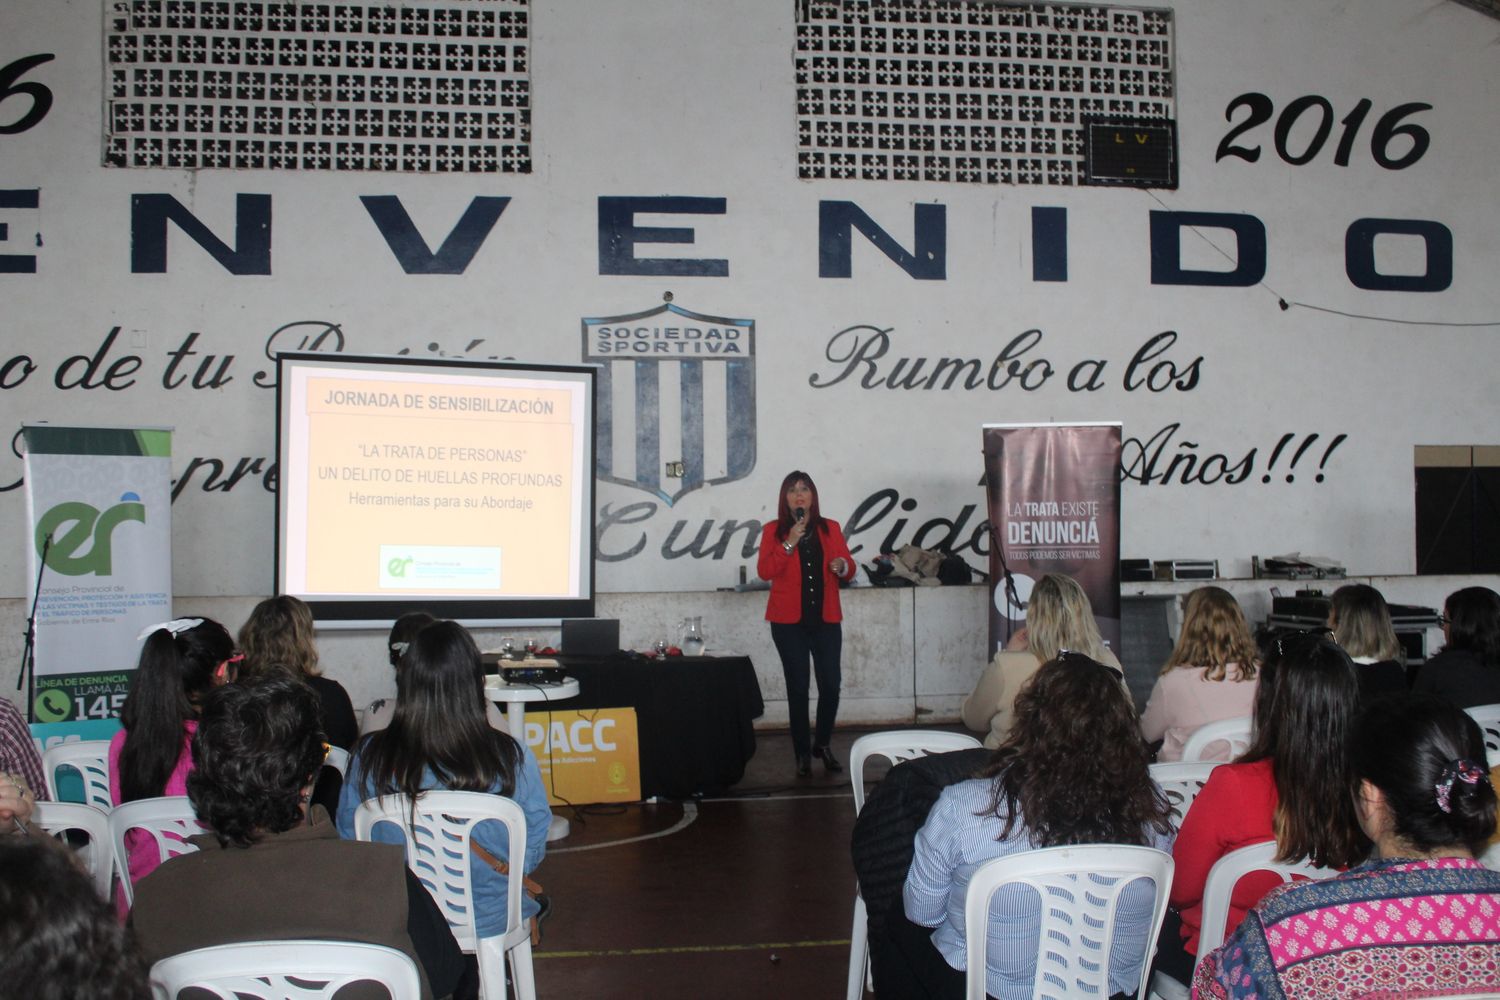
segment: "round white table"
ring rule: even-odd
[[[508,724],[512,737],[524,745],[525,739],[525,705],[529,703],[559,701],[577,696],[581,689],[578,680],[570,678],[554,683],[507,683],[495,675],[486,675],[485,694],[491,701],[505,704]],[[547,840],[551,842],[566,837],[570,831],[570,823],[565,817],[554,814],[549,829]]]

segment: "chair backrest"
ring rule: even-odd
[[[1207,723],[1194,731],[1184,745],[1182,760],[1186,762],[1201,761],[1205,752],[1214,744],[1229,744],[1229,753],[1223,760],[1231,760],[1248,748],[1253,736],[1253,716],[1244,716]]]
[[[1149,766],[1150,776],[1162,789],[1168,799],[1172,809],[1171,821],[1174,828],[1179,827],[1193,801],[1202,789],[1213,769],[1218,766],[1220,762],[1188,761],[1184,762],[1156,763]]]
[[[108,761],[109,741],[93,740],[60,743],[46,750],[43,755],[43,771],[49,797],[54,801],[61,801],[58,789],[58,774],[61,769],[74,769],[82,778],[84,789],[84,802],[108,812],[112,807]]]
[[[1484,742],[1488,753],[1493,756],[1500,751],[1500,704],[1490,704],[1479,706],[1474,706],[1465,710],[1479,725],[1483,733]]]
[[[1274,860],[1277,848],[1275,841],[1266,841],[1232,851],[1220,858],[1210,869],[1205,882],[1199,939],[1198,956],[1203,956],[1221,945],[1226,937],[1236,928],[1227,927],[1233,890],[1244,875],[1263,871],[1278,875],[1284,883],[1296,878],[1321,879],[1337,874],[1336,870],[1323,868],[1306,861],[1280,862]]]
[[[166,796],[132,801],[117,806],[109,815],[110,840],[126,903],[133,904],[133,888],[130,876],[129,847],[126,842],[126,833],[135,829],[154,839],[161,860],[198,850],[185,839],[207,831],[197,819],[190,800],[185,796]]]
[[[487,863],[475,856],[470,845],[472,831],[481,821],[496,820],[507,826],[508,842],[507,859],[525,858],[526,823],[523,811],[514,801],[495,794],[473,792],[427,791],[417,800],[414,815],[411,800],[405,795],[389,795],[364,801],[354,813],[355,838],[369,841],[376,826],[390,822],[405,836],[407,864],[437,902],[463,951],[476,951],[478,940],[472,896],[472,867]],[[522,864],[511,862],[507,879],[506,938],[530,932],[521,921],[521,901],[524,891]]]
[[[1153,883],[1152,928],[1140,956],[1140,978],[1133,993],[1142,994],[1166,909],[1173,867],[1171,855],[1152,848],[1122,845],[1087,845],[1039,849],[996,859],[978,866],[970,880],[965,898],[968,999],[983,1000],[986,995],[986,949],[992,898],[1001,887],[1018,883],[1035,889],[1040,903],[1040,927],[1033,998],[1109,997],[1110,958],[1115,934],[1115,919],[1120,901],[1128,887],[1143,878]]]
[[[861,811],[865,797],[864,763],[872,757],[884,757],[893,764],[930,754],[980,747],[982,743],[971,735],[930,729],[909,729],[867,734],[858,738],[851,748],[850,772],[856,815]]]
[[[340,989],[352,983],[375,982],[383,985],[393,1000],[416,1000],[420,995],[420,976],[412,958],[395,949],[366,943],[316,940],[288,940],[229,944],[194,950],[158,961],[151,967],[150,980],[155,1000],[173,1000],[188,987],[222,999],[253,998],[260,1000],[331,1000]]]
[[[324,767],[331,767],[338,771],[341,777],[345,776],[350,758],[350,752],[339,747],[330,746],[324,763]]]
[[[108,902],[110,898],[114,867],[112,843],[109,826],[109,815],[96,807],[82,803],[46,801],[36,803],[32,818],[33,823],[55,836],[74,830],[83,831],[88,837],[88,844],[76,848],[101,897]]]

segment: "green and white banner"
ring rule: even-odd
[[[123,704],[138,657],[137,635],[144,627],[171,617],[171,430],[161,429],[93,428],[32,425],[23,428],[28,535],[26,546],[29,582],[35,587],[44,549],[46,554],[36,614],[35,682],[31,717],[36,724],[115,718]]]

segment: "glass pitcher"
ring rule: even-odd
[[[684,618],[680,625],[682,636],[681,647],[684,656],[700,656],[704,655],[705,643],[701,616],[690,616]]]

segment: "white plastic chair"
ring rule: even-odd
[[[1170,802],[1172,810],[1172,823],[1175,829],[1180,826],[1192,803],[1203,787],[1213,769],[1219,766],[1219,762],[1202,761],[1156,763],[1149,766],[1150,776],[1162,789]]]
[[[185,839],[207,831],[199,822],[189,799],[185,796],[166,796],[132,801],[117,806],[109,815],[110,839],[126,905],[133,905],[133,889],[129,865],[129,851],[126,841],[126,833],[131,830],[141,831],[153,837],[161,860],[198,850]]]
[[[1184,762],[1202,761],[1204,752],[1214,743],[1229,743],[1229,753],[1225,760],[1231,760],[1248,748],[1253,736],[1253,719],[1250,715],[1207,723],[1195,730],[1185,743],[1182,758]]]
[[[54,836],[73,830],[83,831],[88,837],[88,846],[77,848],[77,852],[82,858],[100,896],[106,901],[110,899],[114,865],[108,814],[91,805],[71,802],[44,801],[36,802],[31,821]]]
[[[911,729],[867,734],[858,738],[851,748],[849,769],[856,816],[861,811],[865,798],[864,765],[871,757],[883,757],[893,764],[931,754],[980,747],[983,743],[967,734],[925,729]],[[846,993],[846,1000],[859,1000],[869,979],[867,909],[856,886]]]
[[[69,768],[78,772],[82,777],[85,795],[83,801],[107,813],[112,810],[108,762],[109,741],[95,740],[66,742],[55,745],[44,752],[42,761],[48,796],[54,801],[60,801],[57,776],[60,769]]]
[[[369,841],[377,824],[391,823],[400,828],[406,839],[407,864],[440,906],[462,951],[477,954],[483,1000],[506,1000],[504,965],[508,956],[516,1000],[536,1000],[529,925],[521,917],[526,839],[525,816],[518,804],[499,795],[473,792],[427,791],[417,800],[414,820],[411,800],[403,795],[389,795],[363,802],[354,813],[355,838]],[[470,846],[472,830],[487,819],[502,822],[507,827],[509,870],[507,881],[506,927],[502,935],[480,938],[476,932],[471,869],[486,863],[475,856]]]
[[[986,996],[986,951],[991,904],[998,889],[1015,883],[1032,887],[1040,898],[1040,919],[1033,998],[1109,997],[1110,961],[1118,903],[1128,887],[1143,878],[1151,881],[1154,891],[1151,929],[1141,955],[1137,996],[1144,996],[1151,958],[1165,913],[1174,864],[1169,854],[1152,848],[1113,844],[1045,848],[995,859],[976,868],[965,895],[965,920],[968,1000],[983,1000]]]
[[[384,986],[393,1000],[419,1000],[421,979],[413,959],[396,949],[365,943],[318,940],[288,940],[229,944],[198,949],[157,961],[150,972],[152,995],[157,1000],[173,1000],[188,987],[225,1000],[250,997],[259,1000],[331,1000],[341,988],[352,983],[375,982]]]
[[[1478,724],[1482,730],[1486,750],[1492,756],[1500,751],[1500,703],[1478,706],[1474,706],[1465,710]]]
[[[882,757],[894,764],[929,754],[980,747],[983,743],[969,734],[924,729],[910,729],[867,734],[858,738],[850,750],[850,777],[856,815],[861,811],[866,796],[863,769],[865,762],[872,757]]]
[[[1221,857],[1209,870],[1205,884],[1197,955],[1199,960],[1218,947],[1235,928],[1228,926],[1232,896],[1235,887],[1243,877],[1251,873],[1263,871],[1278,875],[1283,883],[1292,881],[1296,877],[1317,880],[1337,874],[1335,869],[1322,868],[1306,861],[1280,862],[1273,860],[1277,850],[1276,841],[1267,841],[1240,848]],[[1151,996],[1165,1000],[1185,1000],[1189,995],[1188,985],[1158,973],[1151,981]]]
[[[340,774],[341,778],[345,776],[350,758],[350,752],[339,747],[330,746],[323,766],[334,768]]]

